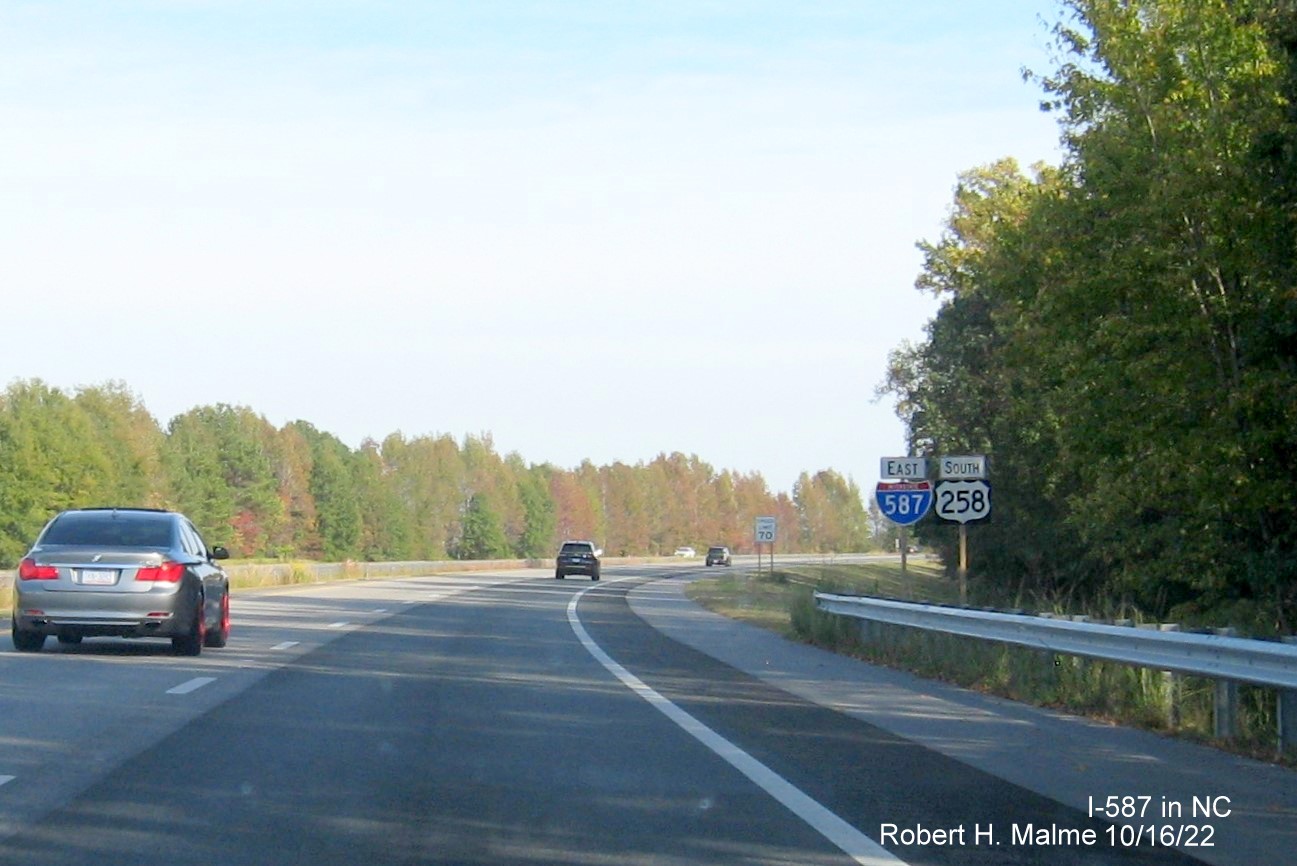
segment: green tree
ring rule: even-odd
[[[483,560],[500,559],[509,556],[511,552],[509,543],[505,535],[498,514],[492,509],[487,495],[479,493],[471,497],[466,508],[463,520],[463,534],[461,543],[456,552],[457,559]]]
[[[1036,78],[1061,119],[1065,157],[1062,167],[1023,179],[1007,161],[962,177],[947,233],[937,245],[924,245],[925,265],[917,285],[944,299],[923,343],[895,353],[888,381],[915,447],[923,453],[991,453],[996,495],[996,521],[979,529],[975,569],[1030,591],[1134,601],[1157,615],[1247,609],[1272,627],[1291,628],[1297,602],[1297,505],[1285,489],[1297,468],[1297,307],[1294,294],[1294,136],[1292,36],[1297,29],[1291,4],[1214,0],[1067,0],[1068,19],[1056,27],[1060,58],[1054,73]],[[946,530],[925,527],[924,534],[948,545]]]
[[[867,549],[869,534],[868,521],[857,485],[831,470],[823,470],[812,476],[803,471],[794,486],[793,499],[796,508],[799,539],[802,548],[819,552],[853,552]]]
[[[13,382],[0,397],[0,560],[9,566],[16,562],[48,520],[65,508],[119,504],[112,500],[119,488],[111,456],[105,451],[93,419],[72,398],[38,380]]]
[[[349,448],[333,435],[319,431],[306,421],[295,421],[291,426],[298,430],[310,445],[312,456],[309,489],[316,506],[318,529],[324,558],[328,561],[339,561],[352,559],[360,555],[362,542],[363,522],[356,482],[351,467],[353,456]]]
[[[1096,592],[1103,575],[1071,523],[1067,495],[1077,490],[1072,466],[1059,451],[1060,407],[1048,404],[1063,374],[1042,357],[1059,338],[1034,320],[1031,312],[1044,291],[1061,279],[1050,266],[1060,255],[1064,178],[1059,172],[1038,166],[1030,178],[1010,159],[961,174],[946,229],[938,243],[920,243],[925,265],[915,285],[942,300],[922,345],[906,345],[892,354],[887,381],[881,390],[896,396],[898,413],[907,425],[911,453],[927,455],[981,453],[990,455],[996,494],[993,523],[977,527],[971,549],[974,575],[1006,589],[1049,598]],[[957,560],[955,528],[927,520],[914,528],[918,540],[943,552],[947,564]]]
[[[245,556],[272,554],[270,539],[280,534],[285,520],[284,502],[280,499],[275,454],[277,431],[263,418],[248,408],[220,404],[195,408],[173,419],[168,426],[168,456],[179,506],[200,526],[210,531],[227,528],[232,534],[231,550]]]
[[[163,466],[165,435],[155,418],[150,414],[139,399],[122,382],[111,382],[104,385],[79,389],[73,399],[90,421],[97,449],[103,452],[109,463],[109,473],[105,479],[106,497],[114,503],[129,506],[164,507],[171,498],[170,480]]]
[[[361,445],[359,452],[353,455],[352,464],[356,495],[361,518],[360,556],[369,561],[396,560],[408,560],[415,556],[414,529],[412,512],[402,500],[389,468],[377,443],[367,439]]]
[[[300,428],[290,424],[278,430],[273,469],[276,480],[278,495],[283,505],[286,518],[281,532],[271,538],[271,546],[276,555],[283,557],[292,556],[319,558],[322,554],[322,544],[318,532],[317,509],[310,487],[313,459],[311,446]]]
[[[417,559],[442,561],[457,542],[460,529],[460,505],[464,502],[465,470],[457,442],[450,436],[423,436],[408,440],[400,433],[388,435],[382,444],[381,451],[387,471],[391,474],[396,492],[409,514],[411,523],[411,548]]]
[[[1067,200],[1072,233],[1051,304],[1037,308],[1038,319],[1055,338],[1046,361],[1065,373],[1051,402],[1070,422],[1060,426],[1060,447],[1074,462],[1081,483],[1071,506],[1079,529],[1110,570],[1114,586],[1153,608],[1210,608],[1259,599],[1289,622],[1294,600],[1294,506],[1284,490],[1293,474],[1297,407],[1291,339],[1286,353],[1282,332],[1293,333],[1292,217],[1273,202],[1273,165],[1263,154],[1290,125],[1273,33],[1265,28],[1273,4],[1195,0],[1094,1],[1070,3],[1083,29],[1060,31],[1074,61],[1043,82],[1062,112],[1078,191]]]
[[[517,545],[517,555],[525,559],[534,559],[548,557],[554,552],[556,544],[555,534],[557,525],[554,503],[550,494],[549,477],[553,470],[548,466],[537,466],[526,470],[518,480],[519,494],[525,517],[525,525]]]

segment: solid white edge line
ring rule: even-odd
[[[9,775],[0,775],[0,786],[8,783],[14,780],[17,776]]]
[[[327,627],[331,629],[339,629],[345,627],[350,623],[347,621],[339,621],[337,622],[330,623]]]
[[[735,768],[862,866],[879,866],[904,862],[760,762],[689,714],[636,677],[607,654],[590,636],[579,619],[577,605],[581,597],[597,587],[591,587],[581,591],[570,600],[567,609],[567,618],[580,642],[600,663],[630,689],[684,730]]]
[[[173,694],[180,695],[190,693],[215,681],[216,677],[197,677],[167,690],[166,694]]]
[[[285,650],[295,646],[299,645],[300,641],[285,641],[271,647],[271,650]]]

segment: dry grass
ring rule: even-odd
[[[756,577],[754,572],[742,571],[725,572],[721,577],[706,578],[691,582],[686,588],[687,596],[707,609],[734,619],[756,625],[787,635],[791,634],[789,596],[793,585]]]

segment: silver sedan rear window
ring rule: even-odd
[[[51,524],[41,539],[41,545],[67,545],[139,548],[166,548],[172,546],[172,521],[164,515],[126,516],[105,512],[101,513],[70,513],[62,515]]]

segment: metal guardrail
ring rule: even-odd
[[[1041,615],[987,611],[815,592],[816,606],[824,612],[861,619],[867,623],[883,623],[1013,644],[1049,653],[1088,657],[1163,671],[1167,680],[1168,720],[1174,728],[1179,722],[1177,678],[1182,674],[1214,679],[1214,734],[1221,739],[1237,735],[1239,713],[1238,683],[1248,683],[1276,690],[1277,754],[1297,758],[1297,636],[1277,642],[1240,638],[1225,634],[1184,633],[1171,626],[1132,626],[1087,622],[1083,616],[1070,620]]]
[[[1009,643],[1055,653],[1083,656],[1184,674],[1285,689],[1297,689],[1297,645],[1219,635],[1150,630],[1134,627],[1057,619],[1034,615],[994,612],[816,592],[817,607],[826,612],[863,619]]]

